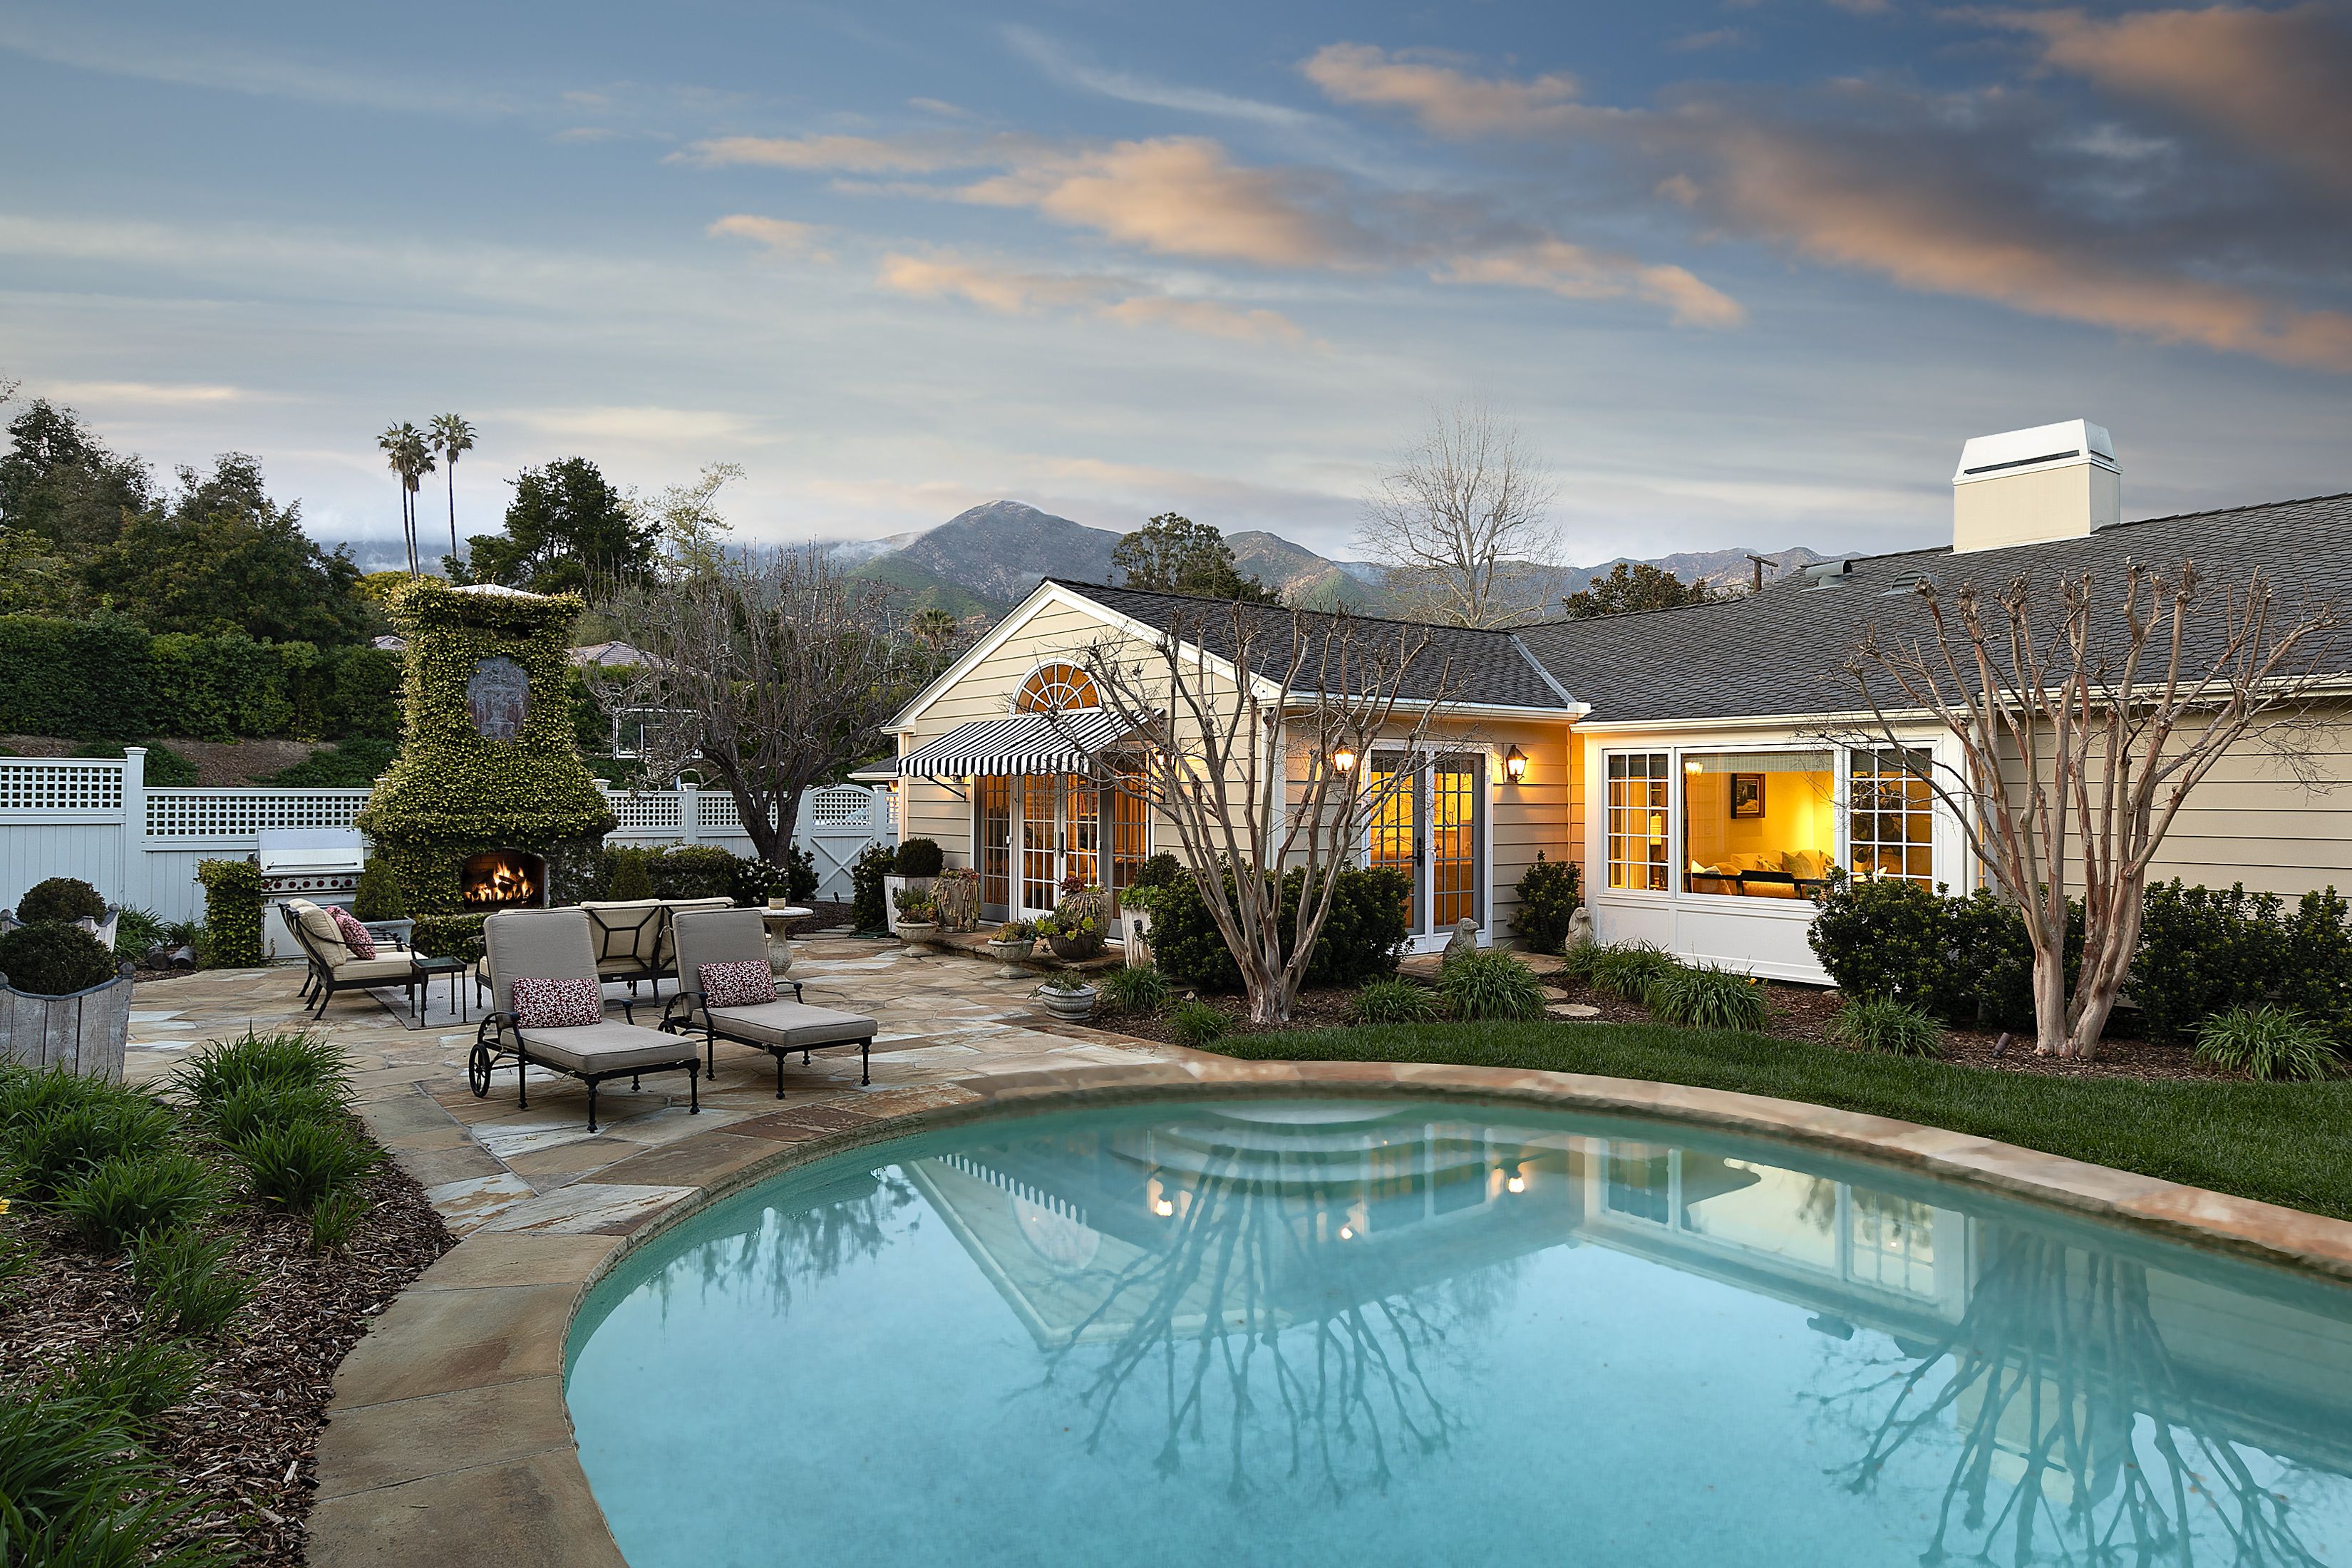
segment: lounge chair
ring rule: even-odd
[[[520,979],[582,980],[602,986],[591,943],[589,916],[576,909],[501,911],[485,920],[484,935],[492,979],[493,1011],[483,1019],[468,1063],[468,1084],[477,1098],[487,1097],[492,1072],[503,1057],[513,1056],[518,1067],[519,1108],[527,1109],[527,1072],[531,1066],[544,1067],[582,1079],[588,1089],[588,1129],[596,1131],[597,1087],[605,1080],[666,1070],[688,1072],[691,1113],[698,1113],[698,1057],[691,1044],[658,1028],[606,1021],[563,1026],[523,1026],[513,1010],[513,987]]]
[[[674,973],[675,955],[670,926],[677,912],[693,910],[726,910],[733,904],[730,898],[711,898],[688,900],[586,900],[578,906],[590,916],[598,973],[603,979],[626,981],[634,996],[638,982],[648,982],[658,999],[658,980]]]
[[[755,962],[764,968],[769,962],[762,911],[747,909],[679,912],[675,921],[679,990],[666,1007],[662,1027],[688,1032],[699,1016],[707,1074],[715,1078],[715,1040],[721,1037],[770,1053],[776,1062],[777,1098],[782,1098],[785,1057],[797,1051],[806,1064],[814,1049],[855,1044],[861,1049],[861,1085],[870,1085],[870,1047],[878,1026],[875,1019],[804,1004],[799,982],[784,979],[774,984],[790,989],[793,997],[735,1006],[709,1006],[701,972],[705,964]]]
[[[377,940],[375,956],[362,960],[355,954],[328,910],[311,900],[289,898],[280,905],[281,917],[309,965],[301,994],[305,1003],[316,1003],[313,1017],[321,1016],[336,991],[366,990],[395,984],[413,990],[415,978],[410,949],[390,939],[387,928],[396,927],[404,936],[410,923],[404,921],[365,926]]]

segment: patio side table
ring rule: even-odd
[[[425,1012],[429,1011],[429,987],[435,977],[446,976],[449,981],[452,1008],[459,1014],[459,1022],[467,1021],[469,1008],[465,984],[467,964],[463,958],[451,955],[412,955],[411,990],[413,1027],[421,1027]]]

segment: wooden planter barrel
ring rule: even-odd
[[[0,982],[0,1062],[38,1068],[61,1067],[77,1074],[120,1082],[123,1074],[131,994],[131,966],[125,963],[117,979],[80,992],[60,996],[45,996],[20,992]]]

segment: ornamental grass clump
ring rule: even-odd
[[[1931,1058],[1942,1056],[1946,1041],[1942,1026],[1926,1011],[1885,996],[1850,994],[1826,1026],[1825,1034],[1832,1042],[1857,1050],[1903,1057]]]
[[[112,1156],[100,1162],[57,1189],[55,1204],[78,1242],[94,1251],[111,1255],[127,1251],[142,1235],[195,1223],[217,1206],[219,1186],[210,1167],[191,1154],[167,1150]]]
[[[141,1235],[132,1247],[132,1279],[146,1296],[151,1314],[178,1335],[198,1337],[213,1334],[251,1299],[250,1282],[226,1266],[234,1243],[228,1238],[207,1238],[192,1226]]]
[[[136,1335],[78,1354],[45,1380],[60,1393],[82,1400],[134,1424],[142,1424],[185,1399],[196,1384],[199,1370],[196,1357],[184,1347],[162,1340]]]
[[[1654,979],[1643,994],[1643,1005],[1660,1022],[1689,1027],[1753,1031],[1762,1029],[1769,1021],[1770,1009],[1763,986],[1751,977],[1711,965],[1674,967]]]
[[[108,1159],[140,1158],[166,1150],[175,1125],[169,1109],[132,1093],[114,1089],[110,1094],[47,1109],[38,1114],[0,1128],[0,1153],[15,1170],[22,1193],[36,1199],[51,1199]]]
[[[1181,1044],[1196,1048],[1205,1048],[1225,1036],[1229,1029],[1229,1021],[1224,1014],[1207,1003],[1193,998],[1178,1005],[1169,1018],[1169,1027]]]
[[[1563,948],[1558,973],[1564,978],[1588,984],[1592,982],[1595,967],[1601,955],[1610,950],[1589,938],[1570,943]]]
[[[1358,990],[1350,1001],[1355,1022],[1360,1026],[1402,1025],[1433,1021],[1440,1012],[1435,996],[1424,986],[1393,976],[1370,982]]]
[[[1172,996],[1171,984],[1155,966],[1148,965],[1124,965],[1108,969],[1097,975],[1096,984],[1103,998],[1117,1010],[1151,1015],[1167,1006]]]
[[[303,1121],[264,1131],[230,1146],[232,1156],[245,1173],[256,1197],[298,1213],[310,1214],[320,1201],[336,1193],[355,1187],[372,1173],[381,1159],[379,1151],[358,1137],[346,1121]]]
[[[345,1054],[320,1036],[308,1030],[263,1034],[249,1028],[245,1035],[230,1042],[213,1042],[189,1057],[174,1075],[175,1087],[209,1115],[224,1100],[239,1090],[263,1089],[279,1092],[309,1090],[341,1100],[349,1083],[349,1064]]]
[[[1680,967],[1676,958],[1653,944],[1636,941],[1599,947],[1589,958],[1589,983],[1598,990],[1622,1002],[1640,1003],[1654,984]]]
[[[0,1394],[0,1526],[5,1529],[5,1563],[32,1568],[224,1568],[241,1555],[205,1540],[222,1519],[218,1505],[195,1499],[176,1489],[174,1471],[138,1445],[132,1422],[123,1412],[61,1380]]]
[[[2205,1065],[2262,1079],[2321,1080],[2336,1075],[2343,1064],[2329,1037],[2300,1012],[2273,1005],[2229,1008],[2206,1019],[2200,1028],[2193,1056]]]
[[[1489,948],[1468,952],[1442,966],[1435,988],[1454,1017],[1466,1021],[1490,1019],[1527,1021],[1544,1016],[1544,997],[1532,973],[1507,952]]]

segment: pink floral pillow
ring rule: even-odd
[[[339,906],[329,906],[328,911],[339,932],[355,958],[361,960],[373,960],[378,956],[373,938],[348,910]]]
[[[698,971],[707,1006],[717,1008],[740,1007],[775,1001],[777,994],[772,973],[768,963],[757,960],[700,964]]]
[[[517,978],[510,986],[510,1006],[520,1028],[557,1028],[593,1026],[602,1020],[602,1000],[598,983],[589,979]]]

